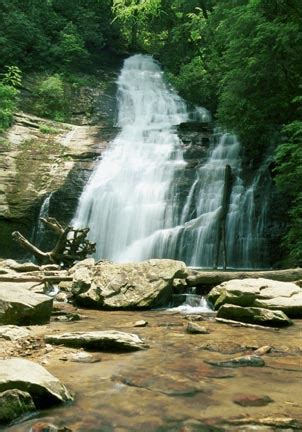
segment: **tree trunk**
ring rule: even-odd
[[[214,268],[217,269],[219,260],[220,248],[222,243],[223,268],[225,270],[227,266],[226,236],[226,219],[229,207],[230,197],[232,189],[232,171],[230,165],[226,165],[225,169],[224,182],[224,187],[222,200],[220,213],[218,217],[218,222],[217,237],[216,248],[215,261]]]
[[[302,280],[302,268],[297,268],[295,269],[278,270],[256,271],[203,271],[199,270],[191,269],[188,277],[187,282],[189,286],[208,285],[212,286],[221,284],[222,282],[229,281],[235,279],[258,278],[264,278],[278,281],[289,282],[294,282]]]

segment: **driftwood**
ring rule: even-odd
[[[230,325],[234,327],[246,327],[251,328],[268,331],[278,331],[281,329],[277,328],[264,326],[260,325],[245,323],[237,321],[227,319],[219,318],[216,317],[215,319],[217,322]],[[266,353],[256,354],[257,349],[253,354],[260,355],[262,355]]]
[[[42,251],[34,245],[21,234],[18,232],[13,232],[12,235],[13,239],[18,242],[21,246],[32,254],[37,260],[39,264],[57,264],[63,267],[70,267],[77,261],[83,260],[89,255],[95,252],[95,243],[90,242],[87,237],[90,228],[76,229],[70,226],[63,226],[54,218],[41,218],[42,223],[49,228],[58,238],[57,242],[53,250],[46,252]]]
[[[207,271],[201,270],[191,269],[189,275],[187,279],[187,283],[189,286],[208,285],[217,285],[223,282],[235,279],[258,278],[264,278],[278,281],[289,282],[294,282],[298,281],[302,279],[302,268],[297,268],[295,269],[278,270],[256,271]]]
[[[223,269],[225,270],[227,266],[226,240],[226,219],[228,212],[231,192],[232,190],[232,171],[230,165],[226,165],[225,170],[223,195],[221,205],[221,209],[218,218],[218,230],[217,235],[216,248],[215,261],[214,268],[217,269],[218,265],[221,243],[222,245]]]

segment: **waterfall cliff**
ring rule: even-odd
[[[257,209],[255,195],[260,176],[254,178],[246,185],[242,178],[240,144],[233,135],[218,133],[212,137],[207,160],[196,169],[196,176],[188,190],[186,201],[181,203],[176,192],[178,180],[186,166],[182,151],[182,143],[176,131],[176,125],[186,122],[206,119],[207,111],[201,108],[189,109],[186,104],[165,82],[161,68],[151,56],[136,55],[126,59],[118,80],[118,125],[121,130],[100,160],[81,196],[74,222],[76,226],[89,226],[90,238],[97,243],[96,257],[119,261],[136,261],[157,257],[184,259],[190,266],[213,267],[217,250],[217,235],[224,190],[224,174],[226,165],[230,166],[232,174],[232,185],[225,224],[227,261],[230,267],[258,267],[259,249],[264,248],[263,236],[266,220],[266,206]]]

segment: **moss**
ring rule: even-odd
[[[54,134],[58,133],[58,130],[52,126],[46,123],[40,123],[39,126],[39,130],[44,134]]]

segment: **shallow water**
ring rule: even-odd
[[[77,322],[52,322],[49,326],[33,327],[34,335],[67,331],[116,329],[139,334],[151,347],[147,350],[128,354],[106,353],[96,353],[96,358],[102,360],[95,363],[77,363],[66,360],[70,354],[79,350],[57,346],[47,353],[44,347],[26,358],[40,362],[63,382],[75,395],[74,403],[53,408],[40,414],[40,419],[76,431],[90,432],[103,431],[187,431],[211,429],[185,429],[182,423],[193,420],[213,424],[239,416],[258,418],[268,416],[290,416],[302,420],[300,404],[302,372],[301,355],[301,338],[302,322],[298,321],[290,328],[277,331],[238,327],[233,327],[215,322],[213,316],[203,315],[199,324],[206,327],[210,333],[205,335],[188,335],[185,330],[189,318],[174,311],[114,312],[79,310],[86,318]],[[247,367],[234,369],[210,366],[206,361],[224,359],[250,352],[263,345],[274,346],[274,351],[264,357],[267,366],[260,368]],[[275,402],[263,407],[241,407],[231,401],[239,394],[268,395]],[[23,423],[6,429],[12,432],[28,431],[31,425],[38,421],[36,417]],[[132,323],[141,319],[149,322],[146,327],[134,328]],[[222,430],[256,430],[247,428],[238,429],[224,425]],[[73,310],[70,305],[64,305],[69,310]],[[266,428],[262,430],[279,430]]]

